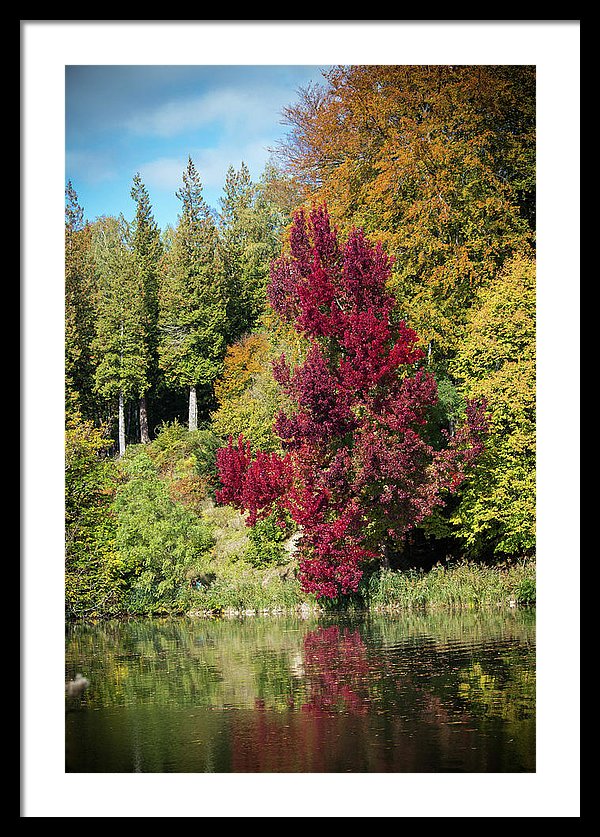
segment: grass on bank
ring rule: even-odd
[[[476,608],[522,606],[534,606],[536,598],[536,567],[533,558],[490,566],[466,560],[444,565],[438,564],[428,571],[411,570],[406,572],[382,569],[363,579],[356,595],[343,600],[328,602],[303,593],[296,577],[297,563],[290,552],[288,543],[273,543],[270,531],[266,526],[257,542],[256,533],[246,527],[242,515],[230,507],[219,507],[206,501],[202,516],[213,532],[215,542],[208,562],[216,578],[207,589],[194,594],[195,605],[192,610],[230,613],[292,611],[302,608],[334,610],[339,607],[379,611],[397,611],[432,608]],[[261,566],[256,555],[262,550],[268,552],[270,563]],[[279,547],[279,561],[275,558]]]
[[[190,612],[228,612],[233,613],[293,611],[303,606],[315,607],[315,599],[302,593],[299,582],[295,576],[296,563],[287,552],[285,543],[276,543],[265,537],[262,544],[270,559],[269,563],[262,565],[260,561],[261,544],[248,528],[239,512],[227,506],[220,507],[207,500],[203,508],[203,518],[210,527],[214,537],[214,544],[205,566],[208,574],[214,577],[208,585],[193,592],[193,603]]]
[[[314,596],[303,594],[297,579],[276,569],[258,569],[239,561],[222,569],[208,589],[195,595],[196,606],[191,611],[242,613],[289,611],[305,608],[331,610],[348,608],[369,610],[375,612],[397,612],[423,609],[500,608],[535,605],[535,563],[531,560],[510,565],[486,566],[464,561],[452,566],[437,565],[428,571],[407,571],[379,570],[360,586],[358,594],[342,601],[316,600]],[[292,564],[286,567],[288,574]]]
[[[367,600],[369,608],[378,611],[390,611],[429,607],[471,608],[480,607],[496,607],[535,604],[536,596],[535,562],[531,560],[493,566],[487,566],[464,560],[453,565],[437,565],[427,572],[414,570],[406,572],[382,570],[374,574],[368,582]]]
[[[280,544],[280,560],[262,566],[255,561],[261,543],[252,542],[251,533],[238,512],[228,507],[217,507],[207,502],[204,511],[204,518],[214,534],[215,542],[207,564],[216,577],[207,588],[194,593],[192,611],[234,613],[292,611],[302,608],[334,610],[338,608],[349,608],[389,612],[433,608],[497,608],[535,605],[536,577],[535,561],[530,559],[490,566],[465,560],[452,564],[438,564],[428,571],[402,571],[382,569],[363,579],[357,594],[346,599],[330,602],[303,593],[296,577],[297,562],[289,552],[289,544]],[[266,536],[264,543],[272,560],[274,545]]]

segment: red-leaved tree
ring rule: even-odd
[[[283,355],[273,365],[274,375],[295,408],[288,413],[281,411],[273,428],[281,440],[283,454],[252,452],[242,436],[217,452],[217,463],[222,487],[216,499],[248,513],[248,526],[275,511],[289,514],[300,530],[300,577],[305,591],[332,598],[357,590],[365,562],[375,558],[443,503],[446,492],[455,490],[466,476],[466,470],[482,448],[486,430],[485,404],[468,404],[465,423],[442,450],[435,450],[426,440],[424,431],[429,410],[437,402],[436,380],[419,366],[424,354],[417,344],[418,336],[396,314],[394,297],[386,290],[391,263],[380,244],[369,244],[361,230],[353,230],[342,247],[324,206],[296,214],[290,236],[290,253],[273,262],[267,296],[274,311],[306,338],[309,346],[305,361],[292,370]]]

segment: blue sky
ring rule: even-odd
[[[282,108],[297,101],[298,88],[323,80],[320,66],[237,65],[193,66],[151,66],[76,65],[65,67],[65,181],[71,180],[89,221],[103,214],[133,216],[134,204],[130,196],[132,178],[136,172],[140,173],[150,195],[156,221],[162,227],[176,223],[181,202],[175,197],[189,154],[198,168],[207,202],[217,210],[228,166],[238,168],[243,160],[248,166],[254,180],[259,178],[269,157],[269,151],[287,131],[282,121]]]

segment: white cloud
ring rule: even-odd
[[[67,168],[73,178],[95,185],[114,179],[117,173],[113,158],[110,153],[103,151],[79,150],[66,150],[66,162]]]
[[[182,175],[186,165],[187,157],[162,157],[146,163],[140,166],[139,171],[143,181],[148,188],[153,189],[169,191],[175,191],[181,183]]]
[[[280,117],[282,103],[286,101],[290,93],[275,86],[258,85],[254,87],[245,87],[241,89],[225,88],[210,91],[202,95],[181,99],[171,100],[151,109],[137,113],[126,120],[124,127],[133,133],[140,135],[165,137],[174,137],[186,131],[216,127],[228,134],[240,129],[255,134],[264,130],[265,125],[272,126]]]

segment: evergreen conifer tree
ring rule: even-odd
[[[247,166],[243,161],[239,170],[229,167],[221,201],[220,225],[219,230],[220,254],[227,291],[227,343],[231,344],[254,328],[264,310],[266,302],[266,290],[271,262],[280,250],[280,235],[284,222],[283,214],[267,199],[258,185],[253,183]]]
[[[98,277],[96,331],[92,349],[96,360],[95,381],[96,391],[108,401],[118,400],[118,427],[119,457],[125,452],[126,437],[125,420],[125,402],[131,398],[138,398],[148,390],[148,354],[146,342],[146,326],[143,282],[135,267],[134,255],[127,245],[127,229],[123,218],[105,217],[96,222],[93,232],[93,250]]]
[[[158,283],[160,262],[162,251],[160,232],[153,216],[149,195],[139,173],[134,176],[130,195],[136,204],[136,211],[130,235],[130,240],[135,270],[142,287],[143,297],[145,337],[148,366],[147,374],[149,385],[155,389],[158,382],[159,373],[158,364]],[[150,441],[148,426],[148,410],[146,392],[140,394],[139,409],[141,442],[146,443]]]
[[[159,362],[168,384],[189,389],[188,428],[195,431],[198,425],[198,387],[203,387],[207,396],[210,392],[214,381],[221,371],[225,348],[226,306],[217,251],[217,230],[211,211],[202,194],[202,186],[198,172],[190,156],[183,177],[183,184],[176,194],[182,203],[182,209],[170,249],[164,257],[159,295]]]
[[[94,281],[91,253],[91,234],[89,225],[84,222],[84,212],[71,181],[66,186],[65,227],[65,402],[67,415],[77,412],[89,420],[94,417],[95,407],[93,389],[93,368],[90,350],[94,332],[94,313],[93,303]]]

